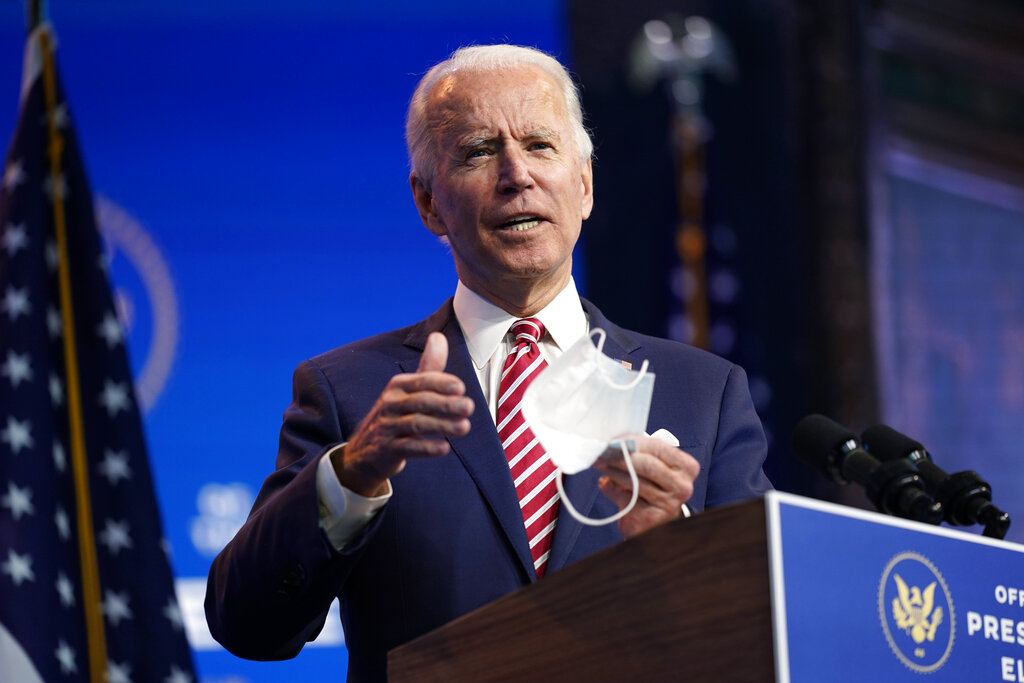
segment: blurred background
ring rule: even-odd
[[[792,455],[788,439],[805,414],[821,412],[858,431],[882,421],[922,441],[947,471],[974,469],[992,484],[996,503],[1018,520],[1007,538],[1024,543],[1024,348],[1024,11],[1017,0],[632,0],[525,0],[514,7],[458,0],[364,3],[217,0],[202,3],[52,0],[49,13],[59,41],[58,62],[97,205],[144,416],[157,491],[198,673],[206,683],[278,680],[345,668],[343,634],[334,617],[319,641],[289,663],[250,663],[227,654],[209,638],[201,603],[209,562],[244,519],[261,481],[272,470],[281,415],[290,400],[291,369],[304,358],[343,343],[421,319],[455,290],[450,257],[418,221],[408,190],[403,128],[405,105],[420,74],[462,44],[509,42],[539,47],[562,59],[578,77],[596,148],[596,206],[575,259],[578,286],[614,320],[636,330],[702,345],[743,365],[770,440],[769,475],[782,490],[867,507],[862,491],[825,484]],[[0,0],[0,136],[10,139],[17,115],[26,21],[22,1]]]

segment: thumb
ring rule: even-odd
[[[418,366],[417,372],[444,371],[447,362],[448,352],[448,343],[446,337],[439,332],[433,332],[429,336]]]

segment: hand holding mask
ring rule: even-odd
[[[618,520],[630,511],[636,502],[639,487],[626,443],[618,437],[645,432],[653,389],[654,374],[649,372],[647,360],[637,372],[601,353],[605,338],[604,330],[596,329],[577,342],[539,374],[525,391],[521,405],[522,414],[559,471],[557,482],[563,504],[579,522],[591,525],[602,525]],[[574,474],[591,466],[610,446],[621,449],[629,471],[633,490],[631,502],[616,514],[600,520],[592,520],[579,514],[564,494],[562,474]],[[596,347],[591,340],[596,334],[598,338]]]

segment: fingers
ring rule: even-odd
[[[465,385],[458,377],[444,372],[448,356],[448,341],[441,332],[432,332],[428,337],[417,368],[416,372],[395,376],[386,389],[399,389],[408,393],[427,391],[443,394],[456,395],[465,393]]]
[[[637,475],[639,487],[639,499],[647,504],[668,510],[678,510],[680,505],[688,500],[693,490],[691,477],[670,469],[657,459],[645,453],[635,453],[630,456]],[[632,488],[632,483],[624,465],[620,470],[618,465],[609,464],[598,467],[611,484],[629,494]]]
[[[693,482],[699,472],[699,464],[693,457],[681,450],[649,437],[637,437],[637,450],[630,456],[638,478],[640,500],[647,504],[670,510],[676,510],[689,499],[693,491]],[[605,487],[609,490],[623,490],[627,500],[632,487],[624,459],[599,460],[594,466],[609,480]],[[617,498],[609,495],[617,504]]]
[[[635,453],[640,454],[646,454],[652,456],[669,469],[680,473],[691,478],[696,478],[699,473],[700,467],[699,462],[688,453],[677,447],[672,446],[659,439],[644,435],[627,437],[635,440]],[[625,465],[622,458],[612,458],[610,463],[625,469]]]
[[[334,464],[341,483],[355,491],[378,490],[384,481],[403,469],[407,458],[442,456],[451,449],[445,438],[465,436],[470,430],[470,417],[474,411],[474,401],[466,395],[466,385],[457,377],[445,372],[448,354],[448,343],[443,335],[435,332],[429,336],[415,372],[395,376],[390,380],[373,407],[350,438],[344,452]]]
[[[631,499],[631,491],[629,487],[623,487],[612,481],[609,476],[603,476],[598,480],[599,487],[603,494],[611,500],[620,510],[626,507],[629,503]]]
[[[442,373],[432,373],[436,376],[427,381],[426,376],[417,373],[411,381],[408,375],[395,377],[382,394],[370,415],[365,419],[359,431],[370,434],[379,446],[407,454],[415,454],[421,448],[425,448],[427,454],[437,453],[439,447],[431,445],[417,446],[407,440],[464,436],[470,429],[469,419],[475,408],[473,400],[463,394],[465,388],[458,379]]]
[[[694,479],[699,474],[700,466],[697,460],[688,453],[657,438],[642,435],[637,437],[637,451],[651,454],[655,456],[671,469],[679,471]]]
[[[464,383],[457,377],[448,373],[436,371],[416,371],[418,372],[396,375],[391,379],[385,390],[398,390],[409,394],[422,391],[434,392],[447,395],[462,395],[466,391]]]
[[[405,414],[383,415],[377,420],[376,429],[379,436],[395,440],[409,438],[439,437],[439,438],[463,436],[469,432],[470,422],[467,416],[451,415],[446,413],[437,414],[414,412]],[[465,399],[471,407],[472,403],[469,399]]]
[[[466,388],[461,379],[444,371],[448,355],[448,342],[444,335],[434,331],[428,338],[415,373],[397,375],[390,380],[366,422],[372,422],[377,436],[394,440],[396,446],[407,446],[415,450],[422,447],[397,443],[402,439],[421,437],[452,437],[465,435],[469,430],[469,417],[474,411],[474,401],[465,395]],[[434,451],[440,448],[429,444],[425,450]]]
[[[420,416],[450,420],[470,417],[474,410],[473,400],[461,394],[461,389],[451,392],[428,389],[409,391],[401,387],[389,386],[382,395],[379,405],[381,413],[388,417],[400,418],[404,416]],[[419,428],[413,429],[408,433],[421,434],[431,433],[428,429],[423,429],[423,423],[419,422]]]
[[[636,451],[629,456],[637,474],[638,496],[636,506],[617,523],[624,537],[631,538],[658,525],[680,517],[682,504],[686,503],[693,493],[693,482],[699,472],[699,463],[688,453],[651,437],[637,436],[636,441]],[[594,465],[604,476],[598,481],[601,492],[622,510],[628,505],[632,496],[632,485],[624,458],[601,459]]]
[[[432,332],[428,337],[427,341],[418,366],[417,373],[429,372],[434,371],[443,372],[447,364],[448,350],[448,343],[446,338],[441,332]]]

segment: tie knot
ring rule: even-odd
[[[511,331],[514,336],[514,344],[530,343],[537,344],[544,334],[545,329],[542,323],[536,318],[527,318],[518,320],[511,326]]]

